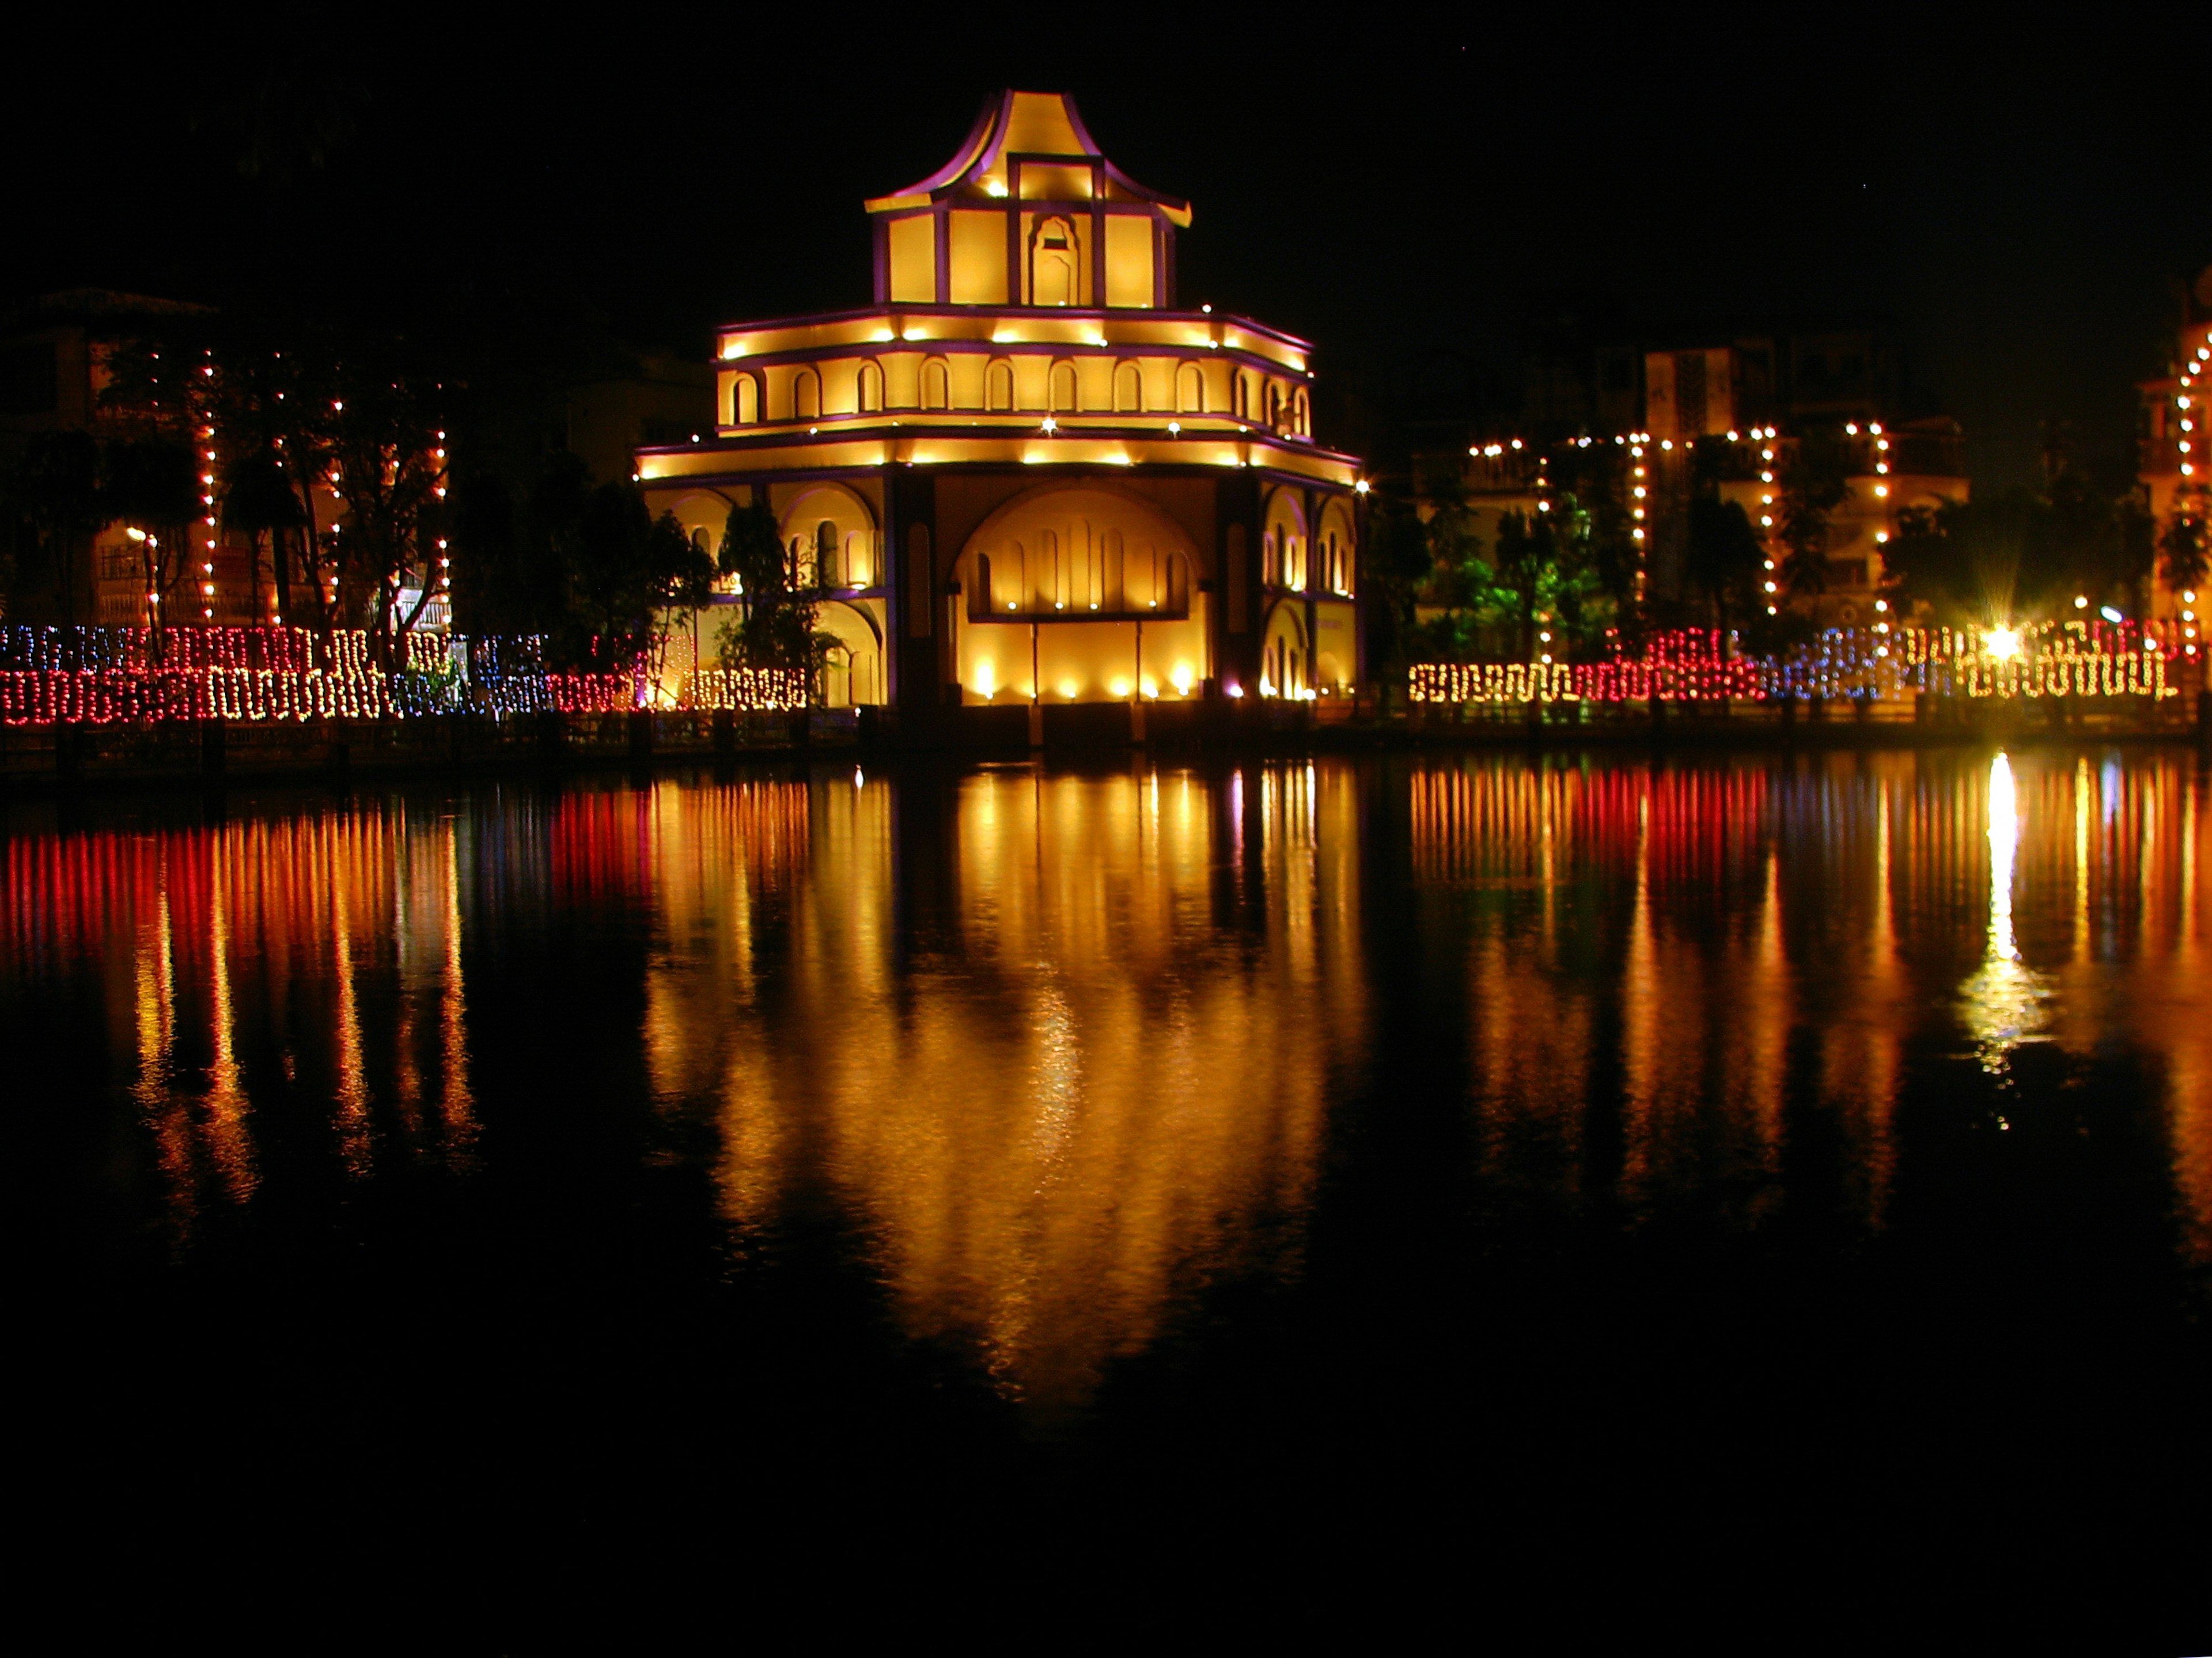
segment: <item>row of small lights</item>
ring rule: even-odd
[[[2184,477],[2194,477],[2195,466],[2191,458],[2194,449],[2192,440],[2195,426],[2190,412],[2194,405],[2191,395],[2197,379],[2204,371],[2203,365],[2212,361],[2212,333],[2208,333],[2206,345],[2197,348],[2192,359],[2184,361],[2175,402],[2180,413],[2180,437],[2178,446],[2180,458],[2179,471]]]
[[[1635,577],[1638,599],[1642,599],[1647,581],[1647,451],[1653,440],[1649,432],[1634,432],[1613,436],[1613,444],[1628,447],[1632,462],[1632,537],[1638,556]],[[1493,443],[1469,447],[1469,457],[1493,459],[1526,448],[1522,439],[1515,438],[1505,444]],[[1725,434],[1729,441],[1757,440],[1771,446],[1776,435],[1776,428],[1753,428],[1747,433],[1732,429]],[[1771,489],[1774,452],[1770,446],[1762,449],[1761,483]],[[1772,528],[1772,493],[1762,494],[1762,527]],[[1536,486],[1540,491],[1548,489],[1548,459],[1540,454]],[[1576,447],[1587,448],[1598,440],[1586,435],[1573,440]],[[1552,502],[1540,493],[1537,504],[1539,512],[1549,512]],[[1671,452],[1676,446],[1673,440],[1659,440],[1662,452]],[[1769,595],[1777,592],[1777,583],[1770,579],[1764,584]],[[1771,557],[1764,564],[1770,575],[1777,567]],[[1777,607],[1770,603],[1768,614],[1775,614]],[[1887,494],[1885,485],[1877,493]]]

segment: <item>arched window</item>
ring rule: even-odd
[[[1271,428],[1279,429],[1283,423],[1283,399],[1279,386],[1270,383],[1267,394],[1267,422]]]
[[[1039,564],[1038,568],[1040,598],[1053,609],[1064,610],[1067,607],[1070,584],[1067,571],[1061,556],[1061,539],[1054,531],[1047,529],[1039,536]]]
[[[860,411],[863,413],[878,413],[884,408],[884,376],[880,367],[872,361],[861,364],[859,373],[858,398]]]
[[[748,424],[758,422],[760,416],[757,383],[750,374],[739,374],[735,379],[732,398],[734,423]]]
[[[818,420],[822,404],[819,376],[811,368],[802,368],[796,376],[793,384],[793,418],[799,420]]]
[[[1271,529],[1263,535],[1261,551],[1262,582],[1267,585],[1276,585],[1281,581],[1281,549],[1277,534]]]
[[[1049,404],[1051,411],[1054,413],[1074,411],[1077,406],[1077,377],[1074,367],[1071,362],[1062,361],[1052,365],[1049,380]]]
[[[1317,548],[1323,560],[1322,580],[1334,592],[1348,595],[1355,592],[1355,543],[1349,509],[1341,499],[1330,501],[1324,511]]]
[[[1295,392],[1292,404],[1292,429],[1298,435],[1310,437],[1310,411],[1308,394],[1303,387]]]
[[[973,557],[968,598],[968,614],[971,621],[989,620],[994,609],[992,562],[988,554],[979,552]]]
[[[1031,259],[1031,303],[1037,307],[1071,306],[1076,304],[1079,292],[1077,279],[1077,245],[1069,221],[1057,216],[1042,219],[1035,230]]]
[[[985,406],[988,412],[1011,412],[1014,407],[1014,377],[1012,363],[1003,359],[991,361],[987,367],[985,384]]]
[[[817,524],[813,541],[813,562],[818,584],[825,586],[841,584],[842,578],[840,557],[840,538],[836,523],[825,519]]]
[[[946,363],[940,358],[931,358],[924,363],[921,372],[921,407],[926,410],[944,410],[949,408],[949,373]]]
[[[1185,363],[1179,367],[1176,377],[1176,406],[1179,412],[1202,414],[1205,407],[1203,374],[1196,363]]]
[[[1141,377],[1137,364],[1125,361],[1115,367],[1114,380],[1114,409],[1118,413],[1142,413]]]
[[[1250,400],[1250,384],[1249,376],[1240,370],[1234,374],[1232,383],[1232,416],[1238,420],[1249,419]]]

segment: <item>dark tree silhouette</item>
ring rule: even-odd
[[[16,557],[10,619],[52,620],[67,626],[78,622],[78,600],[89,588],[91,542],[108,518],[100,488],[100,456],[96,440],[82,431],[56,431],[32,435],[8,484],[5,504]]]

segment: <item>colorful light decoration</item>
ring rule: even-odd
[[[1411,700],[1426,703],[1632,702],[1648,701],[1777,701],[1790,697],[1893,701],[1924,693],[1969,698],[2147,697],[2157,701],[2181,695],[2167,674],[2167,662],[2180,653],[2180,624],[2075,621],[1983,630],[1891,627],[1828,629],[1809,645],[1773,658],[1736,655],[1731,637],[1715,630],[1686,630],[1656,635],[1638,659],[1620,655],[1595,663],[1419,664],[1409,669]]]
[[[541,639],[410,635],[403,665],[393,670],[374,665],[367,630],[318,631],[290,627],[208,627],[164,630],[157,659],[151,628],[0,628],[0,723],[7,726],[135,724],[215,720],[267,723],[327,719],[388,720],[467,714],[501,718],[538,713],[595,714],[665,706],[680,710],[795,711],[808,705],[802,676],[781,670],[701,670],[689,672],[672,700],[649,671],[567,675],[545,669]]]

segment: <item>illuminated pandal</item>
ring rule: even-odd
[[[2156,701],[2181,695],[2169,674],[2168,662],[2196,648],[2181,642],[2177,624],[2160,622],[2110,623],[2099,619],[1978,630],[1890,626],[1829,629],[1808,644],[1769,658],[1736,654],[1732,636],[1717,629],[1676,630],[1653,635],[1642,656],[1574,664],[1510,662],[1413,665],[1408,693],[1414,702],[1457,704],[1629,703],[1651,700],[1772,701],[1814,698],[1893,702],[1923,694],[1972,699],[2146,697]]]
[[[780,669],[687,670],[672,687],[647,669],[610,674],[560,673],[545,668],[542,639],[410,635],[398,667],[378,665],[366,630],[320,631],[285,626],[171,629],[19,627],[0,629],[0,724],[107,726],[217,720],[248,723],[342,720],[399,720],[466,714],[498,719],[538,713],[596,714],[657,708],[702,711],[787,711],[807,705],[803,675]]]

